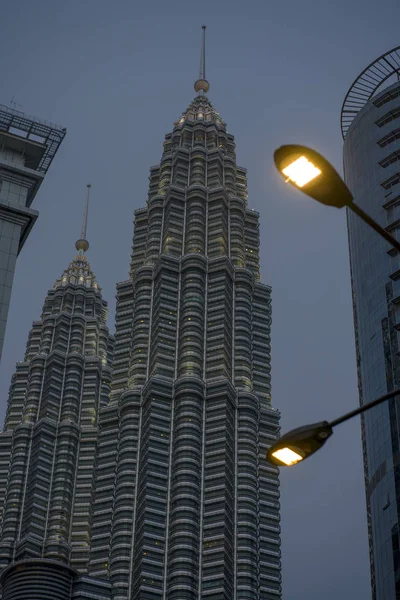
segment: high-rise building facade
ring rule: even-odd
[[[42,317],[30,334],[26,357],[13,378],[4,434],[0,435],[0,505],[4,506],[0,537],[0,565],[7,566],[0,578],[4,600],[54,600],[106,599],[121,600],[281,600],[279,492],[278,469],[265,461],[266,450],[279,434],[279,414],[271,405],[270,366],[271,288],[259,282],[259,215],[248,208],[246,170],[236,165],[234,138],[206,96],[209,86],[204,73],[204,30],[200,76],[195,85],[196,97],[166,137],[160,165],[151,169],[147,207],[136,211],[129,279],[117,285],[115,345],[105,326],[105,304],[85,258],[85,234],[78,243],[81,252],[48,295]]]
[[[344,165],[345,179],[358,204],[393,235],[400,240],[400,46],[382,56],[368,66],[353,83],[345,99],[342,110],[342,129],[344,140]],[[400,386],[400,255],[357,217],[348,210],[348,227],[360,403],[365,403]],[[400,495],[400,405],[398,397],[365,413],[362,419],[362,430],[373,600],[396,600],[400,598],[400,545],[399,541]]]
[[[12,379],[4,430],[0,435],[0,570],[16,562],[19,566],[9,572],[3,583],[3,599],[25,597],[20,590],[30,594],[29,598],[68,598],[76,573],[87,574],[90,546],[90,510],[94,495],[94,478],[100,408],[108,403],[110,387],[113,342],[106,325],[107,307],[98,284],[85,255],[88,245],[86,238],[87,203],[81,240],[76,243],[78,254],[47,294],[40,321],[34,322],[29,336],[24,360],[18,364]]]
[[[151,169],[147,207],[136,211],[130,279],[118,285],[114,360],[110,404],[101,411],[95,502],[93,512],[90,575],[111,580],[115,600],[241,600],[277,600],[281,597],[278,469],[266,463],[265,452],[279,432],[279,413],[271,407],[270,362],[271,289],[259,281],[259,215],[247,207],[246,170],[236,165],[234,138],[206,96],[209,86],[204,73],[204,37],[200,75],[195,84],[196,97],[166,136],[160,165]]]
[[[58,126],[30,117],[19,111],[0,105],[0,359],[2,351],[15,268],[17,258],[38,216],[38,212],[32,209],[31,205],[57,151],[66,134],[66,130]]]

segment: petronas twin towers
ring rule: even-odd
[[[279,414],[270,404],[270,359],[271,289],[259,281],[259,215],[247,207],[246,171],[236,165],[234,138],[206,96],[209,86],[204,73],[204,32],[201,64],[196,97],[166,137],[160,165],[151,169],[147,207],[136,211],[129,280],[118,284],[115,338],[106,327],[107,307],[87,259],[86,222],[77,245],[78,254],[47,296],[40,321],[33,323],[24,360],[18,364],[12,380],[4,431],[0,435],[0,566],[3,599],[116,600],[280,600],[279,471],[265,461],[265,452],[279,432]]]

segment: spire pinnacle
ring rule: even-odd
[[[200,60],[199,79],[201,80],[205,80],[205,33],[206,27],[204,24],[202,27],[202,40],[201,55]]]
[[[194,87],[195,91],[200,94],[207,93],[210,87],[209,83],[206,79],[205,72],[205,33],[206,27],[204,24],[202,27],[202,41],[200,62],[199,79],[195,82]]]
[[[75,246],[81,255],[82,254],[89,249],[89,244],[86,238],[87,232],[87,221],[88,215],[89,199],[91,184],[87,184],[87,191],[83,221],[82,226],[80,239],[76,242]]]

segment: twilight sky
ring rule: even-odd
[[[282,413],[282,432],[305,423],[334,418],[358,404],[345,212],[323,207],[284,185],[271,162],[274,149],[283,143],[297,142],[317,148],[341,171],[342,142],[339,124],[340,110],[346,91],[359,72],[381,54],[400,44],[399,29],[400,6],[397,0],[386,0],[383,13],[375,0],[288,0],[284,2],[223,0],[134,0],[68,0],[20,0],[3,10],[0,26],[0,103],[8,104],[13,97],[25,112],[66,127],[68,133],[33,205],[41,214],[18,260],[0,375],[0,421],[4,418],[10,380],[16,362],[22,359],[31,322],[39,318],[46,292],[75,255],[74,244],[79,235],[87,182],[93,185],[88,231],[90,246],[88,257],[110,306],[109,325],[113,331],[115,283],[127,279],[132,233],[133,211],[146,203],[149,168],[160,161],[164,136],[194,97],[193,84],[198,72],[202,23],[207,25],[206,74],[211,86],[209,97],[236,138],[238,164],[249,169],[249,206],[261,213],[262,280],[273,287],[272,367],[273,403]],[[325,449],[304,464],[281,473],[283,600],[367,600],[371,598],[359,419],[340,426]]]

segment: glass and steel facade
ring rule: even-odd
[[[72,582],[78,574],[87,574],[90,548],[91,507],[94,495],[94,480],[100,407],[107,404],[110,390],[111,368],[114,341],[106,326],[107,306],[85,255],[81,251],[47,295],[40,321],[34,322],[29,336],[24,360],[18,364],[12,379],[4,428],[0,435],[0,564],[3,598],[69,598]]]
[[[166,136],[160,165],[151,169],[147,207],[136,211],[130,279],[118,285],[115,345],[110,404],[101,411],[97,474],[89,574],[112,580],[115,600],[174,600],[227,599],[278,600],[281,596],[280,567],[279,488],[277,469],[265,462],[265,452],[279,432],[279,413],[271,407],[270,366],[271,288],[259,282],[259,216],[247,207],[246,171],[236,165],[234,139],[206,96],[200,93],[177,121],[171,134]]]
[[[348,211],[348,227],[360,402],[366,403],[400,385],[400,255],[354,214]],[[378,222],[400,240],[400,83],[390,81],[390,67],[393,73],[398,67],[394,58],[396,49],[368,67],[353,85],[350,95],[359,87],[365,89],[363,78],[374,81],[375,89],[355,109],[347,102],[348,114],[354,113],[344,126],[344,161],[345,180],[357,203]],[[400,403],[398,397],[367,412],[362,419],[362,428],[373,600],[394,600],[400,598],[400,560],[399,537],[400,495],[400,459],[399,436]],[[376,85],[386,81],[387,87]]]
[[[279,486],[278,469],[265,461],[266,450],[279,434],[279,412],[272,407],[270,371],[271,288],[259,281],[259,214],[248,208],[246,170],[236,165],[234,138],[203,92],[210,86],[202,79],[195,88],[199,93],[166,137],[160,165],[151,168],[147,206],[136,211],[129,279],[117,285],[116,331],[114,340],[105,326],[106,306],[85,256],[86,239],[76,242],[82,250],[46,298],[41,322],[35,323],[29,337],[26,356],[13,377],[4,433],[0,434],[0,562],[3,599],[43,600],[59,586],[59,598],[131,600],[281,600]]]

